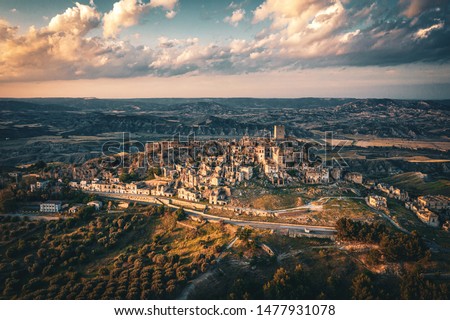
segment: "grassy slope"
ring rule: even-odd
[[[382,181],[400,188],[405,190],[414,195],[422,195],[427,194],[436,195],[440,194],[450,196],[450,181],[445,179],[440,179],[432,181],[426,181],[426,175],[424,175],[419,172],[409,172],[396,175],[388,178],[382,179]]]

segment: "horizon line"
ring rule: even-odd
[[[201,97],[133,97],[125,98],[92,97],[76,96],[42,96],[20,97],[1,97],[0,95],[0,100],[16,100],[39,99],[73,99],[96,100],[138,100],[143,99],[147,100],[166,99],[213,99],[243,99],[266,100],[287,100],[310,99],[320,99],[324,100],[328,99],[343,100],[347,99],[358,100],[392,100],[415,101],[445,101],[450,100],[450,96],[447,98],[402,98],[380,97],[323,97],[315,96],[293,97],[262,97],[240,96],[235,96],[225,97],[221,96],[213,97],[209,96]]]

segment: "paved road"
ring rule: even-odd
[[[191,216],[202,217],[208,220],[217,222],[222,220],[226,223],[241,226],[250,226],[256,228],[265,229],[286,230],[293,231],[307,235],[312,235],[331,236],[335,235],[336,231],[334,227],[322,226],[316,226],[292,224],[271,222],[255,221],[220,217],[204,213],[204,212],[187,208],[184,208],[185,212]],[[103,193],[97,193],[98,195],[112,199],[118,199],[126,201],[130,201],[148,204],[162,204],[158,197],[150,196]],[[165,204],[166,206],[177,209],[181,207],[171,204]]]
[[[2,216],[7,216],[24,218],[28,218],[31,220],[42,220],[49,221],[62,219],[66,219],[66,217],[62,216],[55,215],[31,214],[17,214],[11,213],[13,214],[2,214]]]

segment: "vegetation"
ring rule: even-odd
[[[383,224],[377,223],[363,223],[342,218],[336,224],[338,238],[343,240],[364,242],[376,244],[379,244],[381,252],[385,255],[388,260],[393,261],[416,261],[422,258],[424,258],[427,253],[427,249],[425,244],[416,231],[410,234],[406,234],[399,232],[388,232],[387,228]]]
[[[0,276],[0,294],[1,298],[24,299],[141,299],[174,298],[186,284],[188,280],[207,270],[216,260],[215,246],[224,246],[221,238],[228,239],[217,227],[207,225],[199,229],[179,229],[176,225],[180,212],[176,214],[161,207],[150,207],[137,214],[108,215],[103,213],[96,213],[88,208],[79,211],[75,217],[64,220],[34,223],[13,220],[27,231],[33,231],[27,237],[27,241],[15,238],[10,232],[5,240],[14,241],[1,247]],[[0,222],[2,230],[11,229],[11,218],[3,218]],[[181,238],[176,240],[172,238],[174,235]]]
[[[135,172],[129,173],[123,172],[119,177],[120,182],[127,183],[131,183],[129,182],[135,181],[139,179],[139,175],[136,173]]]
[[[423,267],[430,257],[417,234],[407,235],[391,231],[384,225],[377,223],[371,224],[342,219],[337,224],[339,240],[371,244],[374,248],[365,254],[367,263],[376,264],[383,260],[402,264],[398,272],[380,275],[367,269],[352,255],[332,247],[329,240],[301,238],[294,239],[251,228],[235,228],[223,223],[213,224],[185,220],[181,225],[176,222],[186,218],[183,208],[173,212],[164,207],[135,207],[134,213],[114,214],[99,213],[90,208],[83,208],[73,217],[56,221],[30,221],[12,217],[0,217],[1,238],[0,257],[0,297],[4,299],[171,299],[179,297],[190,281],[209,271],[215,280],[209,277],[203,288],[199,288],[188,298],[213,299],[439,299],[446,299],[450,296],[446,282],[425,278]],[[266,244],[276,252],[284,252],[279,256],[269,254],[262,249],[262,244]],[[226,247],[236,236],[238,240],[232,248]],[[219,254],[223,257],[219,268],[215,268]],[[212,291],[210,281],[215,284]]]
[[[427,194],[436,195],[443,195],[450,196],[450,181],[445,178],[432,179],[429,175],[423,174],[420,172],[406,172],[388,178],[382,179],[382,181],[400,188],[407,191],[412,195],[423,195]]]

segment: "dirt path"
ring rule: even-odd
[[[191,281],[189,285],[183,290],[177,299],[180,300],[187,300],[191,294],[195,291],[195,288],[199,286],[201,284],[207,281],[209,281],[209,278],[214,276],[214,273],[217,272],[217,266],[220,262],[224,255],[226,251],[230,249],[235,243],[238,239],[237,237],[230,242],[224,251],[219,256],[216,261],[217,262],[215,267],[210,269],[210,270]]]

